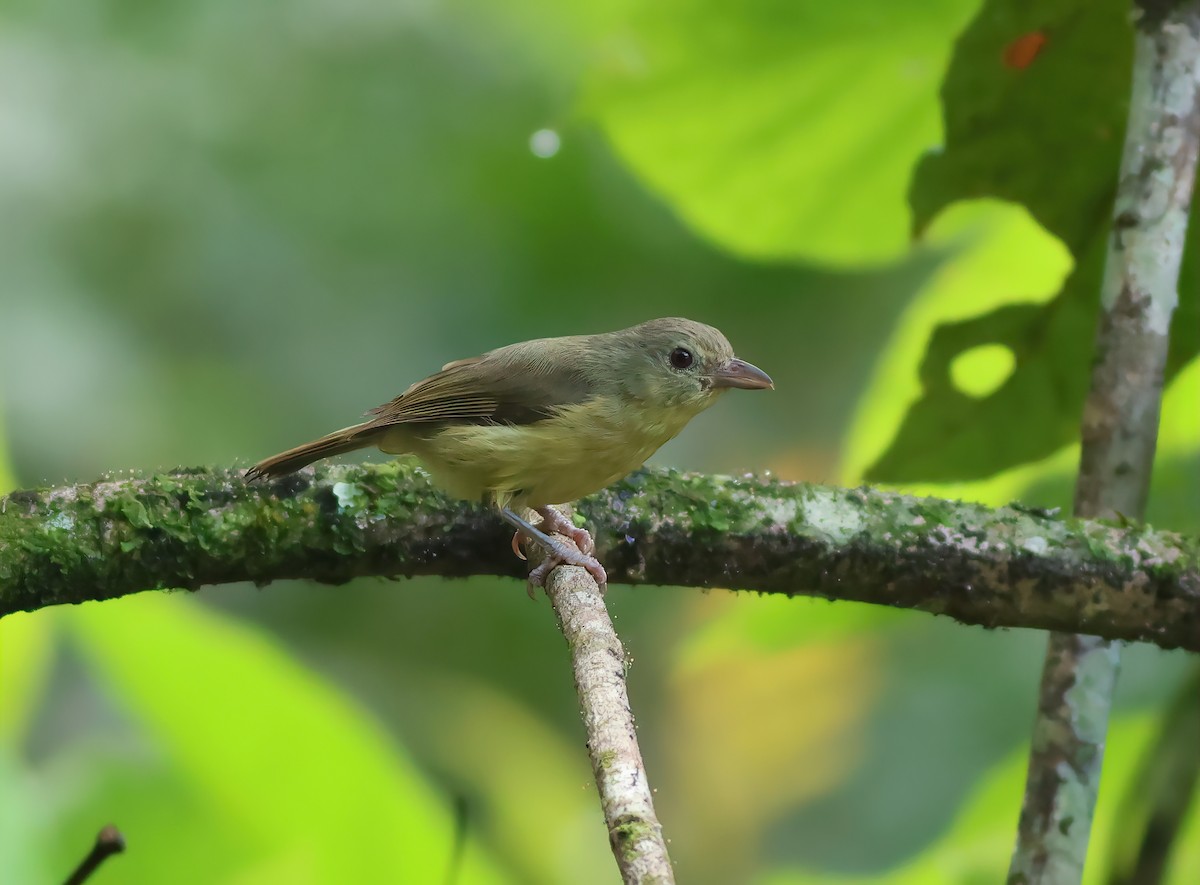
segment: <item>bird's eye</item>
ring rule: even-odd
[[[670,352],[670,362],[672,367],[678,370],[683,370],[691,367],[694,361],[693,354],[687,349],[682,347],[678,347]]]

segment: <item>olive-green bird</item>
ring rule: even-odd
[[[661,318],[615,332],[534,340],[503,347],[473,358],[452,362],[389,402],[367,412],[371,419],[266,459],[246,472],[247,479],[284,475],[326,457],[374,445],[390,454],[416,453],[442,488],[464,499],[487,501],[515,528],[514,550],[521,535],[547,549],[547,559],[529,575],[531,584],[540,585],[553,567],[563,563],[585,567],[603,588],[607,580],[588,532],[573,525],[553,504],[573,501],[603,488],[631,473],[729,388],[762,389],[774,387],[768,374],[736,357],[724,334],[712,327],[682,318]],[[540,529],[522,518],[513,508],[529,507],[541,517]],[[570,538],[579,550],[550,537],[555,532]]]

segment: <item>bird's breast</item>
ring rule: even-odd
[[[679,409],[651,409],[624,401],[596,398],[565,408],[551,418],[525,425],[452,425],[410,447],[428,465],[436,480],[456,494],[466,498],[477,498],[489,494],[531,507],[572,501],[608,486],[640,467],[657,449],[676,435],[693,415]]]

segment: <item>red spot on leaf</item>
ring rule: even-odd
[[[1003,50],[1003,61],[1006,66],[1013,69],[1021,70],[1026,68],[1033,63],[1044,47],[1048,39],[1045,33],[1041,31],[1035,31],[1023,35],[1010,42]]]

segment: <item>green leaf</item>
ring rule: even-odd
[[[221,826],[235,826],[259,847],[257,870],[291,870],[286,881],[443,881],[447,875],[453,852],[454,826],[447,798],[437,795],[380,727],[312,673],[299,666],[267,638],[175,595],[146,594],[63,613],[89,658],[116,695],[221,812]],[[502,880],[477,850],[468,850],[460,882],[490,882]],[[195,833],[179,833],[181,840],[203,837]]]
[[[870,480],[894,482],[972,480],[1049,455],[1077,437],[1093,346],[1103,268],[1128,98],[1132,36],[1128,5],[1121,0],[990,0],[959,40],[943,91],[946,127],[945,149],[925,157],[915,172],[910,196],[916,229],[922,232],[941,211],[956,201],[988,196],[1020,203],[1071,251],[1077,266],[1054,301],[1043,305],[1022,303],[1022,293],[1014,288],[1009,303],[965,320],[944,324],[935,331],[920,371],[922,395],[912,407],[891,446],[865,474]],[[952,368],[960,356],[987,344],[1010,349],[1016,367],[1006,382],[986,396],[972,397],[953,383]],[[1192,226],[1181,281],[1181,305],[1175,321],[1168,377],[1178,371],[1200,347],[1196,280],[1191,258],[1200,232]],[[964,301],[972,298],[969,279],[960,281]]]
[[[1133,34],[1128,4],[1120,0],[988,0],[958,40],[942,91],[945,120],[945,148],[924,157],[914,174],[910,197],[917,229],[921,231],[938,212],[956,200],[992,196],[1027,205],[1034,217],[1078,255],[1108,226],[1128,102]],[[1038,34],[1043,42],[1035,57],[1022,68],[1010,57],[1017,43]]]
[[[889,260],[907,252],[910,223],[903,196],[913,163],[939,137],[936,92],[952,39],[976,7],[974,0],[933,0],[915,5],[879,0],[838,5],[818,2],[672,0],[641,5],[604,71],[593,80],[589,104],[620,156],[697,231],[736,253],[759,258],[799,258],[848,264]]]
[[[940,214],[927,233],[927,239],[953,251],[953,257],[944,261],[901,316],[891,340],[880,357],[873,377],[857,406],[857,412],[845,447],[843,483],[861,482],[866,468],[878,460],[902,423],[910,436],[922,432],[912,419],[911,408],[927,409],[921,387],[929,383],[930,373],[923,370],[919,380],[916,369],[925,360],[938,324],[951,320],[951,329],[986,311],[1003,312],[1015,296],[1024,300],[1027,309],[1036,309],[1035,299],[1050,300],[1072,268],[1072,260],[1060,241],[1046,233],[1021,206],[993,201],[960,202]],[[931,451],[943,444],[951,416],[941,423],[935,422],[921,439]],[[956,389],[952,391],[961,408],[970,408],[979,402]],[[945,364],[947,386],[962,362],[951,359]],[[974,380],[956,376],[956,383],[974,384]],[[1013,254],[1020,254],[1021,262],[1012,261]],[[985,447],[994,443],[990,439],[981,441]]]

